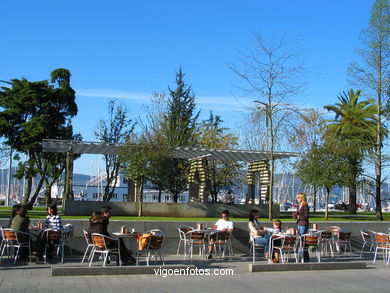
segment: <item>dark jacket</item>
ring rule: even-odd
[[[111,237],[111,236],[107,230],[107,226],[103,223],[92,223],[94,224],[90,224],[87,231],[90,236],[93,233],[99,233],[109,237]]]
[[[13,219],[11,225],[11,229],[12,229],[23,232],[28,232],[28,229],[30,221],[28,217],[23,217],[19,215],[16,215]]]
[[[297,224],[301,226],[308,226],[309,224],[309,206],[306,204],[304,204],[299,206],[297,213],[298,218],[297,219]]]
[[[90,238],[92,233],[99,233],[109,237],[111,237],[111,236],[107,230],[107,223],[109,222],[104,222],[100,223],[96,223],[90,224],[87,231],[89,235]],[[122,260],[123,261],[125,261],[130,255],[125,246],[123,239],[119,238],[120,246],[120,252]],[[116,241],[108,240],[106,243],[109,248],[113,248],[117,247],[118,243],[118,241]]]

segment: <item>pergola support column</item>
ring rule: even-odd
[[[65,175],[65,179],[64,196],[63,201],[66,200],[74,200],[73,185],[73,166],[74,168],[73,159],[73,150],[71,149],[70,148],[66,154],[66,160]]]

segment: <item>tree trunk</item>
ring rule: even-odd
[[[26,190],[25,188],[24,196],[22,201],[22,205],[26,205],[27,204],[31,193],[32,187],[32,178],[30,175],[27,179]]]
[[[33,207],[35,202],[39,195],[39,194],[44,182],[44,178],[41,178],[38,183],[37,187],[31,199],[27,204],[27,207],[30,211]]]
[[[32,184],[33,180],[32,176],[28,173],[29,174],[27,178],[27,184],[25,189],[23,198],[22,203],[22,205],[27,205],[32,189]],[[28,165],[29,170],[33,170],[34,166],[34,163],[32,157],[34,156],[31,154],[29,154],[29,167]]]
[[[270,147],[269,151],[270,151],[271,172],[270,172],[269,193],[269,220],[272,221],[273,217],[272,209],[273,201],[273,190],[275,165],[274,158],[274,143],[275,141],[273,125],[273,118],[271,114],[272,100],[272,96],[271,87],[269,90],[268,101],[268,103],[266,111],[268,124],[269,122]],[[268,133],[267,134],[267,144],[268,142]],[[267,131],[268,132],[268,128]]]
[[[382,165],[382,140],[383,136],[382,131],[382,86],[383,88],[382,79],[383,79],[382,70],[382,55],[381,53],[378,61],[378,65],[377,98],[377,129],[376,149],[375,168],[375,182],[376,188],[375,186],[376,195],[375,193],[376,207],[376,219],[382,221],[383,219],[381,203],[381,187],[382,183],[381,179]],[[381,44],[380,49],[386,47]],[[389,78],[386,75],[384,78]]]
[[[357,197],[356,192],[357,194],[356,185],[355,183],[354,185],[349,187],[349,201],[348,210],[350,215],[356,214],[357,209],[357,205],[356,200],[357,202]]]
[[[134,180],[132,180],[128,178],[127,181],[128,186],[127,201],[130,202],[134,202],[136,201],[135,188]]]
[[[316,212],[317,198],[317,187],[314,183],[313,188],[313,210],[314,214]]]
[[[271,172],[270,176],[269,191],[269,204],[268,208],[269,216],[269,220],[272,221],[273,217],[272,207],[273,205],[273,182],[274,166],[273,153],[271,150]]]
[[[375,189],[376,215],[376,219],[382,221],[383,221],[382,207],[381,202],[381,186],[382,182],[381,178],[382,164],[382,146],[381,139],[382,141],[380,130],[381,132],[382,125],[381,127],[380,114],[380,110],[378,110],[378,113],[379,119],[377,132],[379,132],[377,135],[377,142],[375,164],[375,171],[376,175],[375,180]]]
[[[105,201],[109,202],[111,198],[110,194],[109,185],[106,185],[105,188],[103,197],[103,201]]]
[[[160,188],[158,191],[158,202],[161,203],[162,190]]]
[[[140,180],[140,181],[137,188],[137,192],[138,210],[138,217],[141,217],[143,212],[143,187],[144,185],[143,180]]]
[[[375,184],[376,182],[376,194],[375,198],[376,206],[376,220],[384,221],[383,220],[382,208],[381,201],[381,173],[382,172],[378,171],[376,177]]]
[[[178,202],[178,198],[179,194],[175,192],[175,193],[172,194],[173,202],[176,203]]]
[[[325,207],[325,220],[329,219],[328,218],[328,205],[329,201],[330,189],[328,188],[326,188],[326,192]]]
[[[52,185],[46,185],[45,195],[45,199],[46,205],[47,206],[51,205],[52,201],[51,193]]]
[[[110,201],[113,197],[115,192],[116,186],[118,179],[119,165],[118,168],[113,170],[112,174],[108,173],[110,172],[108,170],[106,174],[107,176],[107,183],[105,187],[105,191],[103,201],[105,197],[107,199],[104,201]]]

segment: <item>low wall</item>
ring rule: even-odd
[[[188,217],[193,218],[218,217],[224,209],[229,210],[231,217],[243,218],[247,218],[252,209],[257,209],[260,213],[260,217],[267,218],[268,216],[268,205],[233,205],[221,204],[199,203],[190,203],[186,204],[178,203],[143,203],[142,206],[143,216],[168,217]],[[107,205],[112,207],[113,216],[138,216],[138,203],[130,202],[108,202],[86,201],[66,201],[65,203],[64,214],[72,216],[88,216],[92,214],[92,212],[100,210],[103,205]],[[276,218],[280,216],[279,205],[273,205],[273,217]]]
[[[108,229],[110,233],[115,232],[119,232],[121,226],[126,226],[140,232],[146,231],[152,229],[163,229],[167,236],[164,245],[165,253],[172,254],[176,254],[179,238],[178,227],[185,225],[196,227],[196,221],[146,221],[131,221],[111,220]],[[360,234],[360,229],[367,229],[379,232],[388,232],[388,227],[390,227],[390,222],[327,222],[316,222],[320,229],[325,229],[330,226],[340,226],[342,230],[352,232],[352,244],[354,252],[360,252],[362,242]],[[232,241],[233,249],[236,254],[248,254],[249,248],[248,222],[244,221],[234,221],[234,226]],[[64,219],[63,224],[71,223],[74,227],[74,237],[72,241],[72,249],[75,254],[83,254],[87,245],[82,235],[82,230],[88,228],[88,220],[70,220]],[[134,249],[137,245],[134,239],[129,240],[125,240],[128,248]],[[283,223],[283,230],[297,225],[292,222]],[[261,222],[265,227],[272,227],[272,222]],[[0,225],[7,225],[7,219],[0,219]],[[206,222],[209,227],[215,222]],[[68,248],[65,251],[68,256]]]

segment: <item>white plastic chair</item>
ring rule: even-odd
[[[256,244],[255,241],[255,237],[251,235],[250,236],[250,240],[251,244],[250,249],[250,257],[252,257],[252,262],[255,263],[256,251],[258,249],[262,249],[265,254],[266,250],[265,252],[266,246],[266,244]]]
[[[181,244],[183,244],[184,252],[184,257],[186,257],[187,251],[187,244],[188,240],[186,237],[186,233],[192,230],[193,230],[193,228],[189,226],[183,226],[178,228],[179,236],[179,241],[177,251],[177,255],[179,255]]]
[[[93,250],[95,247],[95,246],[92,241],[92,239],[88,232],[87,231],[83,229],[83,235],[87,245],[85,252],[82,259],[81,264],[82,264],[87,256],[88,255],[88,261],[90,261],[92,254]],[[89,253],[89,255],[87,254]]]
[[[30,238],[30,234],[25,232],[19,231],[13,229],[5,228],[7,229],[2,229],[2,236],[4,237],[2,243],[1,251],[0,260],[4,254],[5,249],[7,249],[8,255],[13,257],[14,263],[14,265],[19,257],[20,249],[24,247],[29,249],[29,253],[30,263],[31,261],[31,251]]]
[[[165,233],[162,230],[158,229],[153,229],[155,230],[150,230],[143,233],[143,235],[146,234],[151,234],[147,240],[148,241],[146,246],[141,251],[139,246],[137,252],[137,266],[139,263],[139,258],[141,257],[141,253],[144,252],[145,254],[147,266],[149,266],[150,259],[154,256],[156,265],[158,255],[163,266],[164,264],[165,266],[165,261],[163,255],[162,256],[163,245],[165,237]],[[139,238],[138,240],[139,242],[141,238]]]
[[[295,235],[284,235],[282,236],[272,238],[272,249],[278,250],[280,254],[280,258],[282,263],[287,263],[290,257],[291,259],[291,255],[294,254],[295,260],[297,264],[299,261],[298,253],[299,241],[300,241],[299,236]],[[274,245],[274,243],[280,241],[279,245]]]
[[[319,232],[320,240],[320,248],[323,253],[324,256],[326,252],[329,252],[332,258],[334,257],[334,250],[335,242],[334,235],[331,231],[327,230],[323,230]]]
[[[344,247],[344,253],[346,253],[348,247],[351,254],[353,251],[352,252],[351,236],[352,232],[341,232],[341,231],[335,236],[335,240],[334,240],[336,248],[339,254],[340,252],[341,254],[341,248]]]
[[[204,232],[205,231],[195,229],[186,233],[188,254],[187,252],[188,258],[192,260],[194,248],[198,248],[199,250],[199,255],[203,258],[205,257],[206,253],[206,236]]]
[[[58,257],[61,250],[61,261],[63,264],[64,260],[64,245],[63,230],[55,229],[47,229],[43,231],[43,237],[45,237],[45,243],[43,259],[44,257],[44,262],[45,264],[47,260],[47,256],[48,248],[51,247],[56,248],[56,256]]]
[[[63,232],[64,244],[67,243],[68,243],[68,245],[71,257],[73,255],[72,252],[72,247],[73,233],[73,225],[71,224],[67,224],[63,226]]]
[[[318,262],[321,262],[321,254],[320,245],[319,240],[320,242],[320,237],[316,235],[305,234],[301,236],[301,241],[299,251],[302,263],[304,262],[304,253],[306,250],[309,254],[309,252],[315,250]]]
[[[375,244],[375,241],[373,232],[368,230],[360,230],[361,234],[363,243],[362,242],[362,247],[360,255],[360,259],[361,258],[364,251],[366,245],[369,245],[369,252],[371,252],[372,251]]]
[[[95,246],[93,250],[92,249],[92,254],[90,259],[89,266],[91,267],[94,257],[95,253],[100,254],[103,258],[103,266],[106,266],[109,253],[110,254],[116,254],[118,258],[119,265],[122,266],[122,262],[120,252],[120,242],[118,239],[109,237],[102,234],[96,233],[91,234],[92,242]],[[117,241],[117,246],[114,248],[109,248],[108,245],[111,241]]]
[[[220,258],[224,258],[227,254],[230,260],[233,255],[233,251],[231,243],[231,233],[226,231],[219,231],[215,233],[216,235],[216,239],[214,242],[214,247],[217,256],[218,254]]]
[[[380,250],[384,251],[383,252],[383,258],[386,259],[387,259],[387,265],[389,265],[390,255],[390,246],[389,235],[382,233],[376,233],[374,234],[375,240],[375,246],[376,246],[373,263],[377,262],[376,261],[377,255]]]

